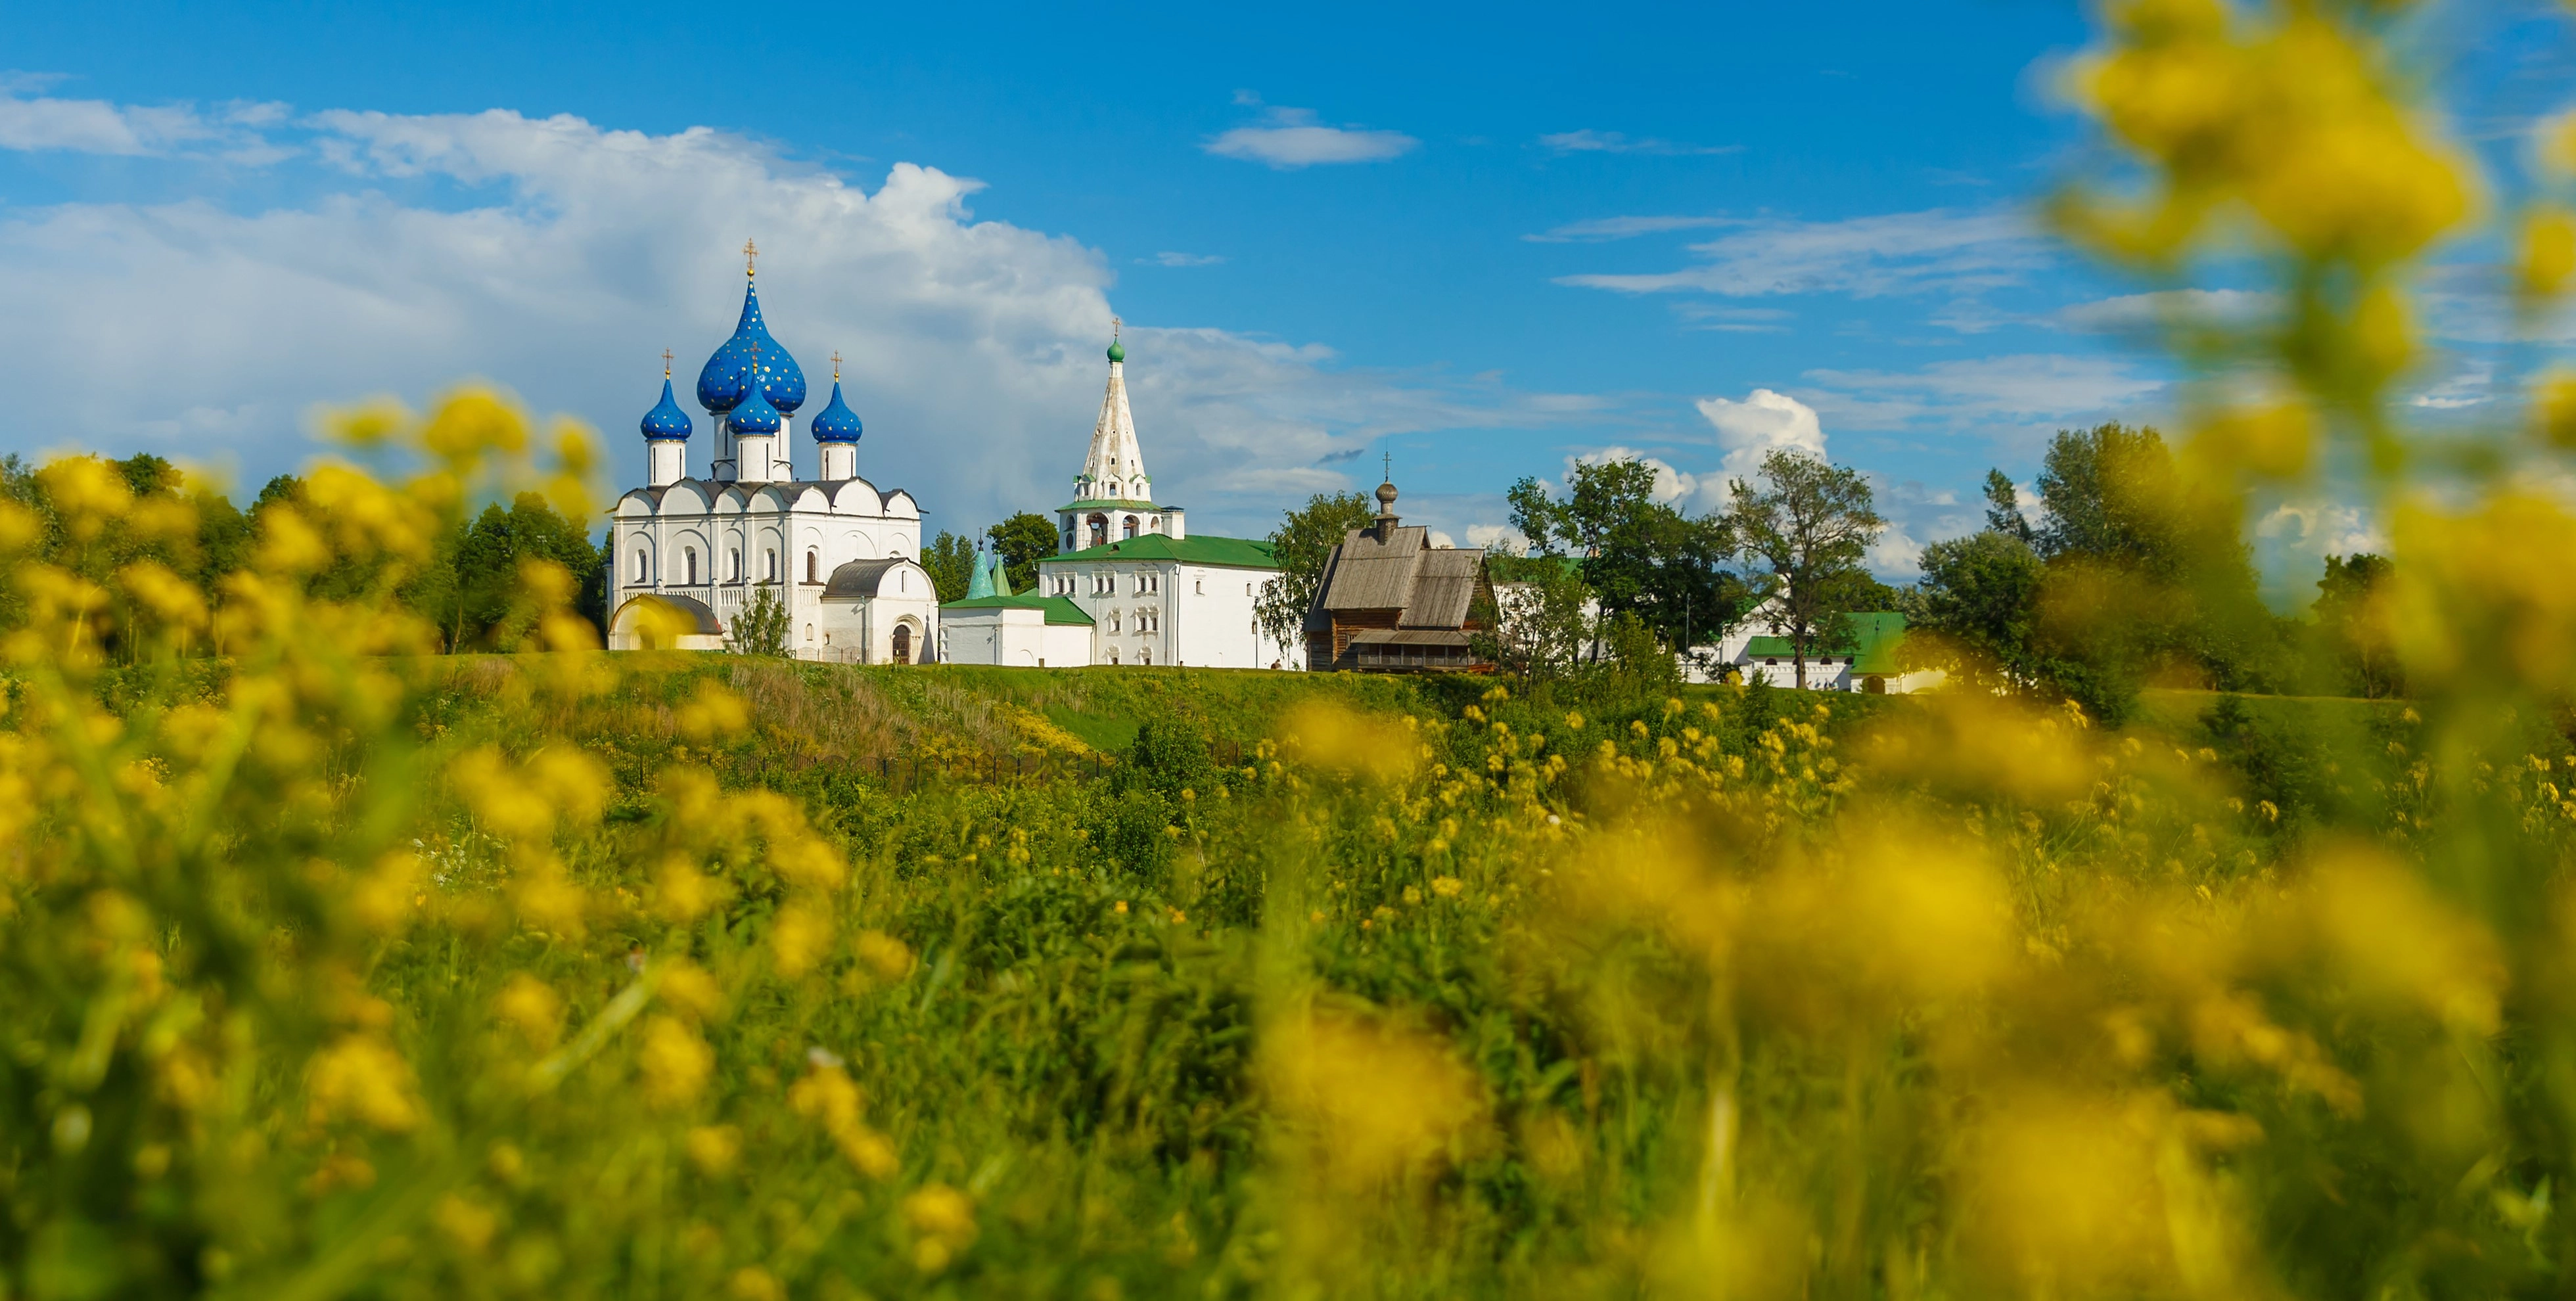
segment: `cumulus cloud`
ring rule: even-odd
[[[1742,401],[1716,397],[1701,399],[1694,405],[1714,428],[1725,454],[1722,466],[1726,478],[1750,478],[1766,454],[1775,449],[1794,450],[1822,459],[1826,454],[1825,437],[1817,411],[1797,399],[1766,388],[1756,388]]]
[[[0,210],[0,349],[28,376],[0,449],[34,452],[66,444],[234,464],[251,481],[303,459],[308,404],[384,391],[417,397],[464,374],[512,386],[539,410],[573,412],[605,430],[622,485],[641,478],[635,421],[658,393],[660,350],[676,351],[682,388],[732,328],[741,300],[743,239],[759,239],[762,301],[771,330],[817,379],[838,349],[851,402],[867,422],[861,473],[918,492],[938,526],[964,530],[1009,510],[1052,506],[1068,488],[1100,399],[1113,278],[1099,253],[1070,238],[974,217],[968,203],[980,183],[910,162],[890,166],[873,192],[741,137],[701,127],[663,136],[506,112],[415,116],[351,111],[271,127],[326,192],[306,204],[237,213],[212,203],[81,202]],[[1214,529],[1266,519],[1281,496],[1349,486],[1324,458],[1391,434],[1460,428],[1535,427],[1574,418],[1560,395],[1522,395],[1495,379],[1353,367],[1325,347],[1131,323],[1126,333],[1132,401],[1157,482]],[[689,452],[702,470],[709,452],[703,425]]]
[[[1631,138],[1619,132],[1583,129],[1570,132],[1542,135],[1538,141],[1541,146],[1559,154],[1582,153],[1634,154],[1675,156],[1688,155],[1720,155],[1741,152],[1743,145],[1708,146],[1682,143],[1656,138]]]
[[[1480,523],[1466,526],[1464,531],[1469,545],[1508,555],[1517,556],[1526,554],[1529,548],[1529,540],[1517,529],[1505,524]]]
[[[1732,232],[1690,247],[1701,264],[1669,272],[1637,274],[1582,274],[1560,277],[1557,283],[1629,293],[1696,291],[1736,297],[1827,292],[1869,297],[1937,290],[1968,292],[2014,284],[2049,263],[2048,242],[2017,209],[1973,211],[1935,210],[1821,222],[1751,220],[1730,222]]]
[[[1214,155],[1260,162],[1282,171],[1318,165],[1383,161],[1403,155],[1418,146],[1417,139],[1397,131],[1321,125],[1312,109],[1272,107],[1265,111],[1263,125],[1232,128],[1207,142],[1203,149]]]

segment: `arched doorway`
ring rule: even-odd
[[[897,664],[911,664],[912,634],[910,626],[898,625],[892,632],[892,661]]]
[[[1863,689],[1865,694],[1887,694],[1887,685],[1885,679],[1878,675],[1869,675],[1864,680]]]

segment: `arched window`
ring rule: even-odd
[[[1139,665],[1150,666],[1152,662],[1150,647],[1146,648],[1140,648],[1139,655]]]
[[[764,553],[764,571],[763,582],[776,582],[779,577],[779,558],[776,549],[766,549]]]
[[[731,548],[728,553],[729,569],[727,581],[740,582],[743,576],[743,562],[742,553],[739,548]]]
[[[809,623],[805,627],[804,639],[808,644],[815,642],[815,626]]]
[[[1092,514],[1087,521],[1089,532],[1089,545],[1094,546],[1104,545],[1109,539],[1108,534],[1109,526],[1108,517],[1103,514]]]
[[[646,551],[640,548],[634,553],[635,561],[635,569],[634,580],[639,583],[649,581],[649,564]]]
[[[1125,517],[1123,523],[1123,538],[1131,539],[1137,536],[1138,530],[1138,519],[1131,515]]]
[[[694,547],[684,548],[685,572],[687,585],[694,585],[698,582],[697,567],[697,557]]]
[[[819,555],[817,550],[809,549],[806,556],[806,582],[814,583],[819,581]]]
[[[1119,652],[1114,648],[1109,651],[1109,664],[1115,666],[1120,663]]]

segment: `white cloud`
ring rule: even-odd
[[[117,156],[151,156],[206,152],[233,161],[267,163],[285,155],[259,137],[257,129],[282,120],[281,105],[240,103],[223,106],[210,116],[192,105],[139,106],[46,97],[20,98],[8,91],[33,87],[23,76],[0,90],[0,149],[30,152],[69,152]]]
[[[1385,161],[1411,151],[1420,142],[1402,132],[1320,125],[1313,110],[1274,107],[1265,111],[1265,125],[1232,128],[1209,141],[1203,148],[1214,155],[1260,162],[1282,171],[1315,165]]]
[[[1675,303],[1675,315],[1687,324],[1683,328],[1695,330],[1746,333],[1779,333],[1788,330],[1785,322],[1793,318],[1794,313],[1779,309],[1727,307],[1693,300]]]
[[[1817,410],[1798,400],[1770,389],[1756,388],[1742,401],[1713,397],[1700,400],[1694,405],[1716,430],[1720,446],[1724,449],[1723,472],[1726,478],[1751,478],[1768,452],[1784,448],[1821,458],[1826,456],[1825,437]]]
[[[2055,420],[2118,416],[2167,389],[2166,380],[2140,371],[2124,358],[2022,354],[1939,362],[1908,372],[1810,370],[1804,377],[1821,387],[1809,398],[1845,427],[1895,429],[1929,417],[1974,423],[2019,419]]]
[[[1644,274],[1589,274],[1560,277],[1558,283],[1630,293],[1697,291],[1735,297],[1826,292],[1872,297],[1939,289],[1964,293],[2016,283],[2051,260],[2046,241],[2023,214],[2011,208],[1971,212],[1936,210],[1819,222],[1765,220],[1734,223],[1739,229],[1691,248],[1702,264],[1671,272]]]
[[[1170,251],[1158,252],[1152,259],[1139,259],[1139,261],[1168,268],[1191,268],[1217,265],[1227,261],[1222,255],[1201,255]]]
[[[1557,154],[1587,152],[1676,156],[1683,155],[1720,155],[1741,152],[1743,145],[1706,146],[1674,142],[1657,138],[1630,138],[1621,133],[1583,129],[1575,131],[1540,136],[1539,144]]]
[[[1674,216],[1622,216],[1588,219],[1559,226],[1542,233],[1523,235],[1522,240],[1542,243],[1605,242],[1670,231],[1708,228],[1733,224],[1730,219],[1711,216]]]
[[[1453,536],[1446,532],[1436,529],[1429,529],[1426,533],[1426,540],[1431,547],[1443,549],[1454,548],[1456,544]]]
[[[2456,410],[2482,405],[2494,399],[2496,365],[2492,359],[2476,358],[2459,364],[2450,375],[2411,397],[2408,404],[2417,408],[2432,410]]]
[[[0,211],[0,347],[18,373],[46,379],[22,390],[0,449],[32,452],[66,443],[234,464],[248,481],[299,463],[311,448],[298,417],[311,404],[385,391],[417,398],[461,376],[480,374],[515,388],[540,412],[571,411],[604,429],[623,486],[641,478],[635,422],[657,394],[659,352],[676,350],[682,393],[740,310],[742,240],[757,237],[765,318],[819,387],[838,349],[849,399],[868,425],[859,465],[875,482],[913,487],[941,527],[957,529],[1062,498],[1100,399],[1112,277],[1099,253],[1069,238],[973,217],[966,203],[980,183],[910,163],[893,165],[873,193],[740,137],[700,127],[664,136],[604,129],[577,118],[330,112],[295,125],[295,144],[350,174],[309,204],[235,213],[211,203],[80,202]],[[1520,393],[1491,378],[1350,367],[1325,348],[1131,323],[1126,335],[1134,407],[1159,485],[1217,530],[1266,522],[1280,496],[1350,486],[1323,458],[1394,433],[1561,424],[1598,402]],[[450,205],[416,206],[387,193],[390,176],[432,177]],[[703,429],[689,450],[702,470],[710,450]]]
[[[1530,541],[1515,528],[1504,524],[1469,524],[1464,531],[1470,545],[1491,551],[1516,556],[1526,554]]]
[[[2059,321],[2072,328],[2101,333],[2141,333],[2172,327],[2213,327],[2246,328],[2278,310],[2279,296],[2264,291],[2183,289],[2132,294],[2069,306],[2058,312]]]

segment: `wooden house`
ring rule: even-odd
[[[1370,525],[1350,530],[1326,562],[1321,584],[1304,622],[1309,668],[1385,672],[1480,671],[1490,667],[1473,652],[1472,638],[1487,627],[1495,608],[1481,549],[1433,546],[1426,527],[1401,525],[1393,509],[1398,490],[1389,482],[1375,490],[1381,512]]]

